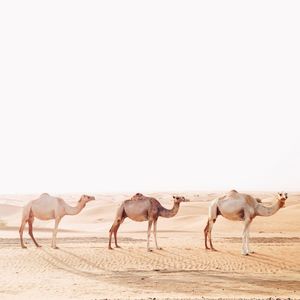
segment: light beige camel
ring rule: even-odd
[[[64,215],[76,215],[85,207],[86,203],[90,201],[96,199],[92,196],[82,195],[80,199],[75,207],[69,206],[63,199],[56,197],[51,196],[46,193],[40,195],[37,199],[31,201],[24,207],[21,225],[19,230],[20,236],[20,240],[22,248],[27,248],[23,241],[23,232],[26,224],[28,221],[29,229],[29,234],[33,241],[36,246],[41,247],[36,241],[33,235],[33,222],[35,217],[41,220],[46,220],[55,219],[55,226],[53,232],[52,244],[52,248],[57,249],[56,242],[56,237],[59,223]]]
[[[163,207],[156,198],[148,197],[138,193],[130,199],[123,202],[119,208],[114,222],[109,232],[109,243],[108,248],[112,249],[111,245],[112,233],[114,236],[115,244],[116,248],[120,248],[117,242],[117,232],[121,224],[127,217],[134,221],[142,222],[143,221],[148,221],[147,244],[147,250],[152,251],[149,246],[150,242],[150,238],[152,223],[153,225],[153,231],[156,249],[162,249],[158,247],[156,235],[157,229],[157,221],[158,217],[170,218],[175,216],[177,214],[181,202],[188,202],[188,200],[182,197],[173,196],[174,202],[173,208],[169,210]]]
[[[256,216],[270,216],[274,214],[281,208],[285,205],[285,202],[288,197],[286,193],[278,193],[276,201],[272,206],[264,206],[259,198],[255,198],[247,194],[238,193],[237,191],[233,190],[225,195],[212,201],[209,208],[209,214],[207,224],[204,230],[205,240],[205,245],[206,249],[210,249],[216,251],[212,244],[211,234],[213,226],[219,214],[220,215],[227,219],[235,221],[244,221],[244,228],[242,238],[242,255],[248,255],[249,253],[253,253],[249,248],[249,228],[252,221]],[[209,239],[210,247],[208,247],[207,242],[207,238]]]

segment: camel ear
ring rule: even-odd
[[[285,197],[287,200],[288,196],[288,193],[285,193]]]

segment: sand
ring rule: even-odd
[[[28,249],[20,249],[18,231],[21,214],[21,204],[38,195],[0,195],[0,299],[118,299],[146,299],[153,298],[160,299],[237,298],[300,298],[300,194],[295,193],[290,195],[286,207],[270,217],[257,217],[251,226],[251,243],[254,254],[247,257],[240,255],[242,223],[225,220],[221,217],[217,220],[213,233],[214,243],[219,252],[211,252],[204,249],[203,230],[205,226],[209,201],[221,193],[178,193],[190,198],[192,202],[182,203],[177,217],[169,219],[158,219],[158,241],[163,250],[146,251],[146,222],[139,223],[127,220],[121,226],[119,232],[119,243],[123,249],[107,250],[108,232],[119,204],[130,195],[96,195],[96,201],[92,202],[77,216],[67,216],[61,222],[58,237],[58,245],[61,249],[55,250],[50,247],[53,221],[45,222],[36,220],[34,224],[34,233],[43,248],[35,248],[26,231],[25,236]],[[151,194],[158,198],[166,208],[172,206],[171,194],[165,193]],[[272,202],[272,193],[251,193],[268,203]],[[79,195],[60,195],[70,204],[74,204]]]

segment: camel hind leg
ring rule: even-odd
[[[21,247],[25,249],[27,248],[25,244],[24,245],[23,237],[23,233],[27,222],[28,222],[30,214],[31,209],[29,205],[28,205],[23,208],[22,220],[21,223],[19,230],[20,239]]]
[[[20,239],[21,247],[25,249],[27,248],[24,243],[23,239],[23,235],[24,229],[26,225],[27,221],[28,220],[23,217],[19,230]]]
[[[114,232],[114,236],[115,246],[117,248],[122,248],[118,245],[117,240],[117,232],[120,226],[123,222],[125,218],[123,218],[118,222],[117,226],[115,226],[114,230],[113,234]]]
[[[210,249],[207,244],[207,239],[209,228],[209,221],[208,219],[206,226],[204,230],[205,242],[205,247],[208,251]]]
[[[217,250],[213,247],[211,235],[213,226],[217,218],[217,217],[220,213],[218,206],[216,201],[215,200],[209,208],[208,220],[206,226],[204,230],[205,242],[205,248],[208,249],[215,251]],[[208,247],[207,240],[209,240],[209,243],[210,247]]]
[[[37,242],[34,237],[33,232],[33,225],[34,217],[32,211],[30,211],[29,219],[28,220],[29,230],[28,232],[31,238],[36,246],[37,247],[41,247]]]
[[[120,226],[123,222],[126,217],[126,216],[123,205],[118,209],[117,215],[114,222],[109,231],[109,242],[108,249],[112,250],[111,244],[112,234],[114,234],[114,239],[116,248],[122,248],[118,245],[117,240],[117,232]]]
[[[112,233],[114,235],[114,239],[116,248],[122,248],[118,245],[117,240],[117,232],[121,224],[124,220],[124,218],[120,219],[116,219],[113,224],[109,232],[109,243],[108,247],[111,251],[113,248],[111,246]]]
[[[209,220],[208,223],[208,237],[210,246],[210,250],[214,251],[218,251],[213,247],[212,241],[211,234],[214,222],[217,220],[215,219],[213,220]]]
[[[211,250],[216,251],[216,250],[213,246],[212,241],[211,234],[214,222],[217,220],[215,218],[214,220],[208,219],[206,226],[204,230],[205,242],[205,247],[207,250]],[[210,248],[208,245],[208,240],[209,242]]]

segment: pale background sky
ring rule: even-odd
[[[241,190],[300,190],[300,3],[296,1],[100,1],[1,1],[0,6],[0,179],[0,193],[65,192],[137,192],[179,190],[225,190],[233,188]]]

